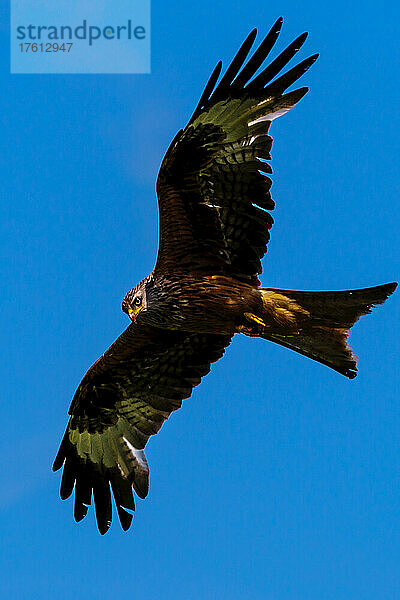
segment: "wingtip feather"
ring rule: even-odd
[[[57,455],[56,458],[53,463],[52,467],[52,471],[55,472],[57,471],[63,466],[65,458],[64,457],[62,458]]]

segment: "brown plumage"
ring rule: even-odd
[[[159,253],[154,271],[125,296],[122,307],[133,322],[87,372],[77,390],[70,408],[70,419],[53,468],[64,466],[60,497],[67,498],[75,488],[75,520],[85,517],[93,496],[99,531],[105,534],[112,519],[111,486],[123,530],[130,527],[134,505],[132,489],[143,499],[148,493],[148,466],[143,450],[149,437],[158,432],[163,423],[210,370],[210,364],[220,359],[236,332],[263,338],[287,347],[330,367],[350,378],[356,375],[356,360],[347,343],[348,331],[359,317],[384,300],[394,291],[396,284],[339,292],[304,292],[260,287],[261,259],[265,253],[273,220],[269,212],[275,207],[270,194],[271,181],[268,176],[272,171],[268,163],[272,142],[268,132],[271,121],[289,111],[307,93],[307,87],[284,93],[316,60],[316,54],[276,78],[304,42],[307,34],[302,35],[256,76],[277,38],[283,21],[279,19],[249,60],[245,62],[256,35],[256,29],[250,33],[217,86],[222,64],[218,63],[187,126],[176,135],[163,161],[157,183],[160,218]]]

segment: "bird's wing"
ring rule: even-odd
[[[87,372],[77,390],[70,408],[70,420],[52,469],[57,471],[64,463],[60,494],[63,499],[69,497],[75,486],[75,520],[80,521],[86,514],[93,494],[99,531],[105,534],[111,523],[112,515],[110,485],[113,492],[121,524],[124,530],[128,529],[133,518],[129,511],[134,509],[132,485],[138,496],[143,498],[147,495],[149,470],[143,449],[150,436],[157,433],[171,412],[180,408],[182,400],[189,397],[193,389],[210,370],[210,364],[218,360],[231,340],[229,336],[206,334],[194,334],[162,330],[132,323],[97,362]]]
[[[302,34],[254,78],[277,39],[282,23],[279,19],[249,60],[245,61],[256,35],[256,29],[251,32],[217,85],[222,63],[218,63],[209,80],[191,119],[185,129],[180,131],[172,142],[163,160],[158,177],[157,189],[160,212],[160,240],[156,271],[163,272],[182,270],[224,273],[246,282],[257,284],[262,269],[260,260],[265,253],[273,220],[268,211],[275,207],[270,194],[271,179],[264,174],[272,172],[269,163],[272,139],[267,133],[272,120],[288,112],[304,95],[309,89],[304,87],[285,94],[285,90],[299,78],[315,61],[318,55],[311,56],[279,77],[275,78],[300,48],[308,35]]]

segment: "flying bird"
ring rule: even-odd
[[[307,34],[302,34],[265,67],[264,62],[274,45],[281,29],[282,19],[278,20],[248,60],[257,30],[251,31],[221,78],[222,62],[217,64],[186,127],[176,134],[162,162],[157,181],[159,212],[159,252],[154,270],[125,296],[121,307],[132,321],[122,334],[85,374],[75,394],[69,411],[70,419],[52,470],[63,468],[60,495],[63,500],[75,490],[74,516],[77,522],[84,519],[93,496],[99,532],[103,534],[109,529],[112,518],[111,489],[123,530],[130,528],[134,506],[133,489],[141,499],[148,494],[149,474],[144,448],[150,436],[157,433],[166,419],[191,395],[193,389],[210,370],[210,365],[221,358],[235,333],[257,337],[277,343],[325,365],[351,379],[357,374],[356,359],[347,341],[350,329],[360,316],[369,313],[374,305],[382,304],[396,288],[395,283],[348,291],[298,291],[260,287],[261,259],[266,251],[273,219],[270,213],[275,206],[270,193],[272,169],[269,164],[272,139],[268,133],[272,121],[288,112],[309,90],[305,87],[287,92],[288,88],[308,70],[317,58],[316,53],[285,72],[281,72],[305,42]]]

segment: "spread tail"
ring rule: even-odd
[[[352,326],[360,316],[371,312],[371,308],[384,302],[396,289],[397,283],[390,283],[374,287],[354,290],[317,292],[273,289],[262,288],[263,303],[266,310],[279,326],[262,326],[259,321],[254,327],[258,327],[257,332],[253,329],[252,335],[257,335],[291,349],[333,369],[349,378],[354,378],[357,374],[357,359],[348,344],[348,336]]]

